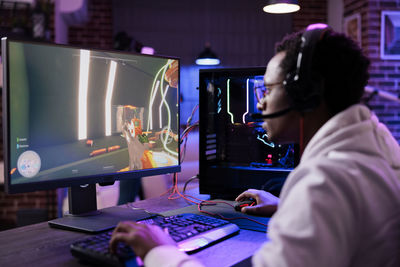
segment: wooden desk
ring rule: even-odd
[[[0,232],[0,266],[27,266],[31,267],[36,266],[85,266],[72,256],[69,250],[69,245],[75,241],[85,237],[87,234],[82,233],[50,228],[46,222],[4,231]],[[241,230],[240,234],[203,250],[193,255],[201,260],[206,266],[214,267],[232,266],[248,258],[259,248],[265,239],[265,233],[245,230]],[[162,212],[187,206],[191,204],[182,199],[170,200],[165,197],[156,198],[135,202],[133,206],[143,208],[152,212]],[[246,264],[240,263],[239,266],[247,266],[248,260]]]

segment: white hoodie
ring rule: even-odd
[[[269,224],[269,240],[253,257],[253,266],[305,266],[309,267],[350,266],[368,267],[399,266],[400,248],[400,154],[399,145],[386,128],[367,108],[361,105],[354,105],[330,119],[327,123],[323,125],[310,141],[303,154],[299,165],[289,176],[281,192],[279,208]]]
[[[400,152],[399,145],[386,128],[367,108],[361,105],[354,105],[333,117],[323,125],[310,141],[303,154],[299,165],[288,177],[282,190],[279,207],[269,223],[268,241],[253,255],[253,266],[291,266],[318,267],[341,266],[380,266],[400,266]],[[145,266],[202,266],[198,262],[170,246],[161,246],[150,251],[145,259]]]

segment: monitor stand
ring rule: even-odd
[[[150,216],[148,213],[143,210],[135,210],[119,206],[106,208],[97,211],[96,192],[96,184],[91,184],[86,186],[76,186],[68,188],[69,213],[65,214],[62,218],[55,219],[48,222],[51,227],[90,233],[96,233],[113,229],[121,221],[132,220],[134,221],[146,218]]]

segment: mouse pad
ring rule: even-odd
[[[266,232],[268,223],[271,218],[248,215],[234,210],[234,208],[226,204],[222,203],[218,203],[214,205],[205,205],[201,206],[201,210],[209,213],[222,215],[224,217],[230,219],[229,221],[237,225],[240,229],[256,231],[262,232]],[[172,210],[160,213],[163,215],[168,216],[175,215],[185,213],[190,213],[206,215],[211,215],[206,213],[198,211],[198,205],[192,205],[187,207]],[[237,202],[224,200],[216,199],[214,201],[218,201],[230,203],[232,206]],[[215,216],[213,217],[220,218],[219,216]]]

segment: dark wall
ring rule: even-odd
[[[198,102],[198,85],[199,69],[208,67],[195,65],[195,60],[204,47],[206,42],[210,43],[212,49],[221,60],[221,65],[216,67],[232,67],[265,66],[274,53],[275,42],[280,41],[285,34],[292,32],[292,14],[278,15],[268,14],[262,11],[265,1],[259,0],[203,0],[199,1],[185,0],[172,0],[168,1],[162,0],[143,1],[135,0],[114,0],[112,3],[113,35],[124,30],[128,35],[144,45],[153,47],[157,54],[176,56],[181,58],[180,92],[183,100],[181,104],[181,123],[185,124],[193,108]],[[198,119],[196,114],[193,121]]]
[[[273,55],[275,42],[281,39],[284,35],[292,31],[292,15],[274,15],[263,12],[262,8],[266,1],[256,0],[204,0],[200,1],[174,0],[167,1],[163,0],[142,1],[136,0],[114,0],[112,8],[113,12],[113,27],[114,35],[120,31],[125,31],[130,36],[147,46],[153,47],[157,54],[163,54],[177,56],[182,59],[182,65],[193,65],[195,59],[204,48],[205,42],[210,42],[212,48],[220,58],[222,66],[264,66],[269,59]]]

